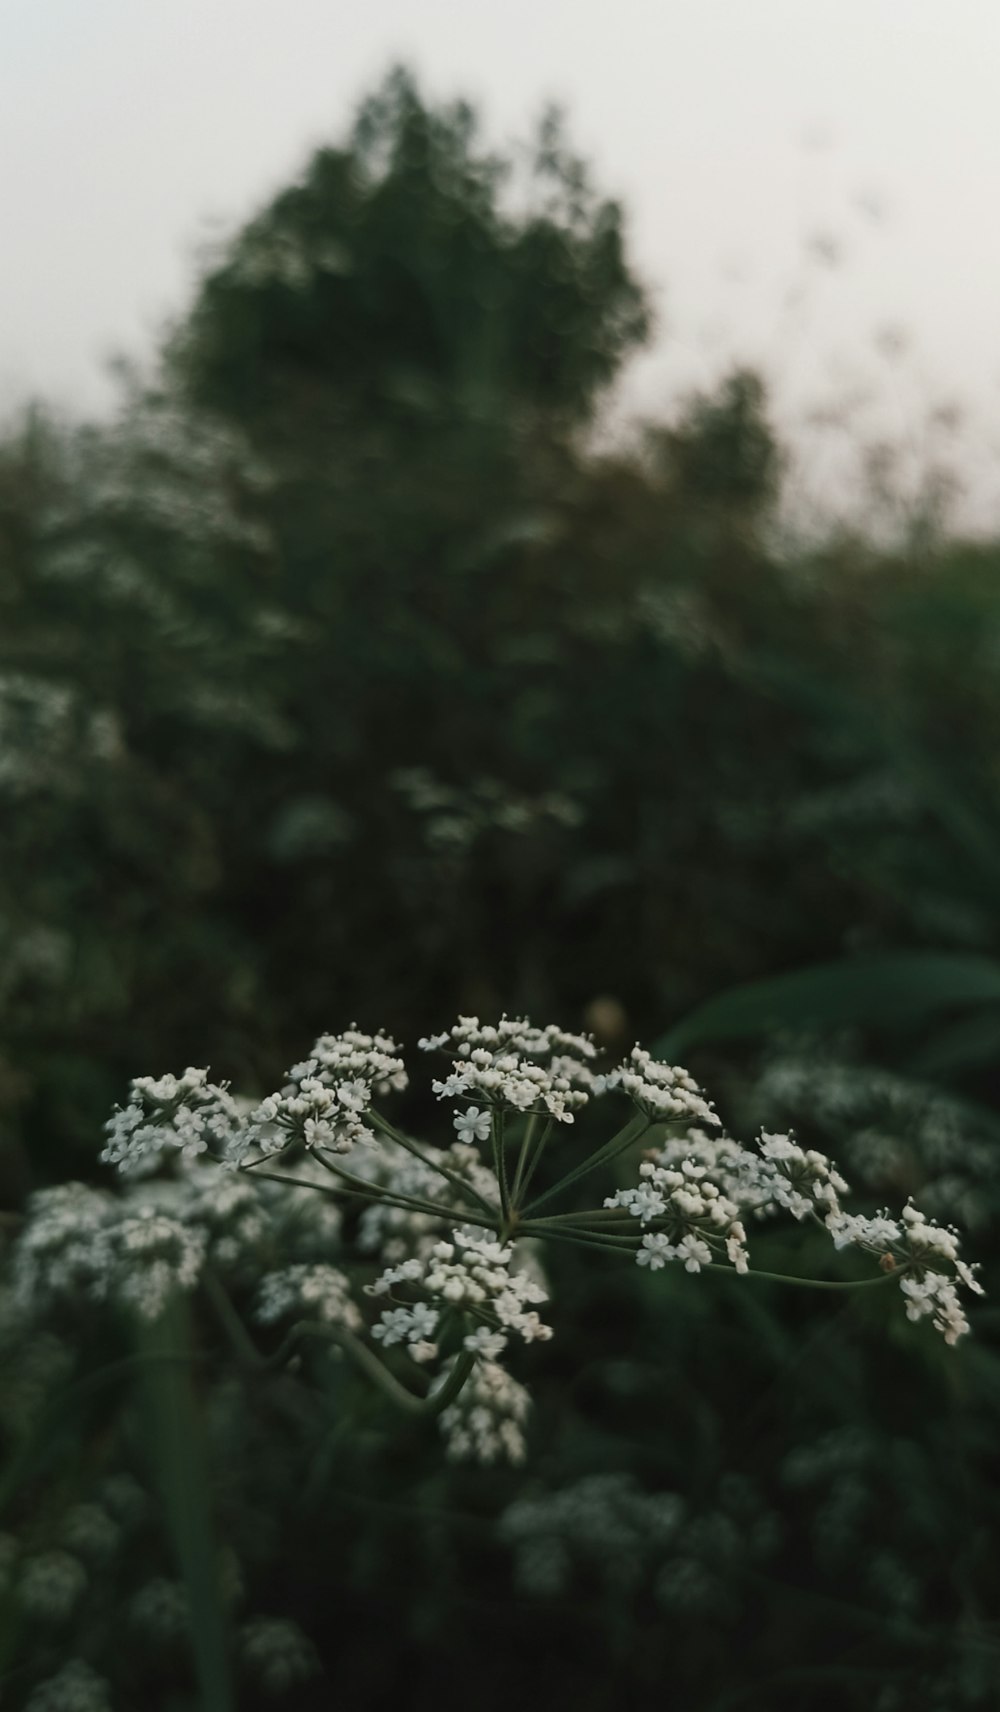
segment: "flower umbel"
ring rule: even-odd
[[[688,1073],[636,1046],[621,1065],[602,1075],[589,1038],[505,1017],[493,1025],[464,1016],[449,1030],[421,1039],[421,1050],[448,1054],[452,1068],[431,1086],[438,1099],[455,1103],[451,1146],[420,1141],[390,1124],[378,1102],[408,1085],[400,1049],[383,1033],[322,1035],[280,1089],[255,1103],[240,1101],[201,1070],[134,1081],[128,1104],[110,1119],[105,1160],[146,1179],[143,1196],[116,1205],[111,1197],[79,1187],[39,1195],[19,1250],[20,1291],[26,1302],[46,1291],[116,1296],[142,1315],[155,1318],[173,1291],[194,1289],[204,1277],[227,1320],[232,1314],[218,1275],[241,1281],[256,1268],[255,1324],[286,1326],[277,1361],[307,1334],[339,1345],[401,1408],[438,1418],[452,1457],[522,1458],[528,1395],[501,1366],[512,1341],[530,1343],[552,1336],[536,1310],[549,1294],[534,1253],[539,1244],[569,1243],[658,1272],[671,1263],[693,1274],[711,1268],[752,1276],[747,1228],[781,1218],[818,1227],[832,1239],[832,1252],[851,1247],[879,1263],[869,1280],[790,1278],[789,1282],[850,1289],[853,1283],[898,1283],[909,1320],[928,1319],[950,1345],[968,1329],[958,1291],[982,1292],[973,1270],[960,1258],[957,1231],[935,1224],[911,1203],[900,1214],[852,1215],[842,1209],[849,1187],[829,1157],[786,1134],[764,1132],[754,1148],[726,1137],[715,1110]],[[555,1179],[533,1189],[554,1136],[594,1105],[625,1100],[632,1114]],[[583,1182],[632,1156],[635,1179],[587,1205]],[[281,1245],[312,1202],[324,1210],[309,1226],[319,1247],[302,1259]],[[365,1291],[381,1308],[368,1327],[350,1273],[374,1254],[382,1267]],[[227,1192],[206,1190],[207,1173],[221,1163],[244,1174]],[[171,1160],[174,1181],[151,1183],[147,1173]],[[239,1334],[252,1360],[266,1360],[243,1329]]]

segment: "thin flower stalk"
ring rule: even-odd
[[[618,1156],[640,1140],[650,1127],[650,1120],[642,1113],[635,1116],[612,1137],[610,1141],[595,1150],[583,1163],[572,1169],[535,1199],[524,1210],[529,1216],[551,1199],[560,1194],[583,1177],[613,1162]]]
[[[512,1191],[512,1201],[515,1206],[522,1205],[553,1128],[553,1120],[538,1113],[531,1113],[526,1120],[516,1166]]]

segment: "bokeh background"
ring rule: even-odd
[[[7,7],[19,79],[7,116],[6,422],[0,446],[0,1190],[9,1252],[34,1194],[71,1180],[107,1186],[101,1126],[134,1074],[206,1064],[248,1096],[269,1089],[322,1029],[384,1026],[408,1044],[461,1013],[520,1012],[593,1031],[608,1049],[659,1044],[700,1076],[736,1133],[788,1127],[836,1155],[871,1208],[908,1196],[963,1228],[993,1290],[1000,1183],[1000,522],[996,507],[996,228],[982,212],[1000,136],[984,72],[1000,34],[992,7],[735,5],[382,9],[377,31],[336,8],[216,4],[140,18],[120,7]],[[522,1468],[463,1469],[330,1362],[266,1377],[249,1370],[200,1305],[153,1332],[84,1301],[35,1316],[1,1295],[0,1671],[4,1703],[44,1712],[245,1707],[506,1706],[525,1695],[586,1709],[666,1695],[691,1712],[757,1707],[949,1712],[997,1705],[997,1316],[988,1302],[955,1352],[876,1293],[834,1301],[557,1257],[558,1339],[529,1363],[536,1408]],[[823,1264],[802,1236],[792,1269]]]

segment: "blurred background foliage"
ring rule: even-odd
[[[383,1025],[409,1044],[459,1013],[512,1011],[594,1029],[610,1048],[668,1038],[736,1125],[793,1123],[848,1164],[874,1205],[912,1192],[970,1225],[988,1263],[997,1233],[1000,1009],[1000,545],[953,539],[925,519],[889,546],[874,529],[791,547],[777,524],[783,458],[760,377],[748,371],[612,444],[595,437],[608,387],[651,330],[647,295],[628,264],[621,208],[599,195],[552,114],[520,154],[488,156],[465,105],[434,110],[399,72],[363,106],[354,129],[214,255],[153,376],[125,376],[114,421],[80,427],[35,407],[0,443],[0,1184],[12,1229],[30,1191],[71,1177],[98,1180],[101,1124],[133,1074],[206,1063],[248,1095],[271,1086],[321,1029]],[[105,1317],[28,1329],[12,1309],[4,1320],[7,1556],[76,1552],[88,1585],[44,1618],[11,1572],[0,1646],[12,1706],[66,1659],[80,1662],[79,1707],[103,1706],[87,1669],[108,1680],[113,1706],[241,1707],[283,1686],[296,1706],[378,1706],[405,1687],[413,1705],[501,1707],[524,1688],[585,1709],[664,1690],[694,1709],[994,1707],[1000,1670],[994,1468],[1000,1394],[993,1309],[979,1313],[971,1348],[945,1353],[878,1303],[791,1301],[763,1288],[560,1261],[556,1344],[533,1364],[538,1407],[527,1469],[463,1473],[331,1363],[264,1381],[200,1317],[161,1332],[200,1360],[159,1370],[158,1395],[127,1379],[128,1338]],[[81,1505],[110,1519],[115,1544],[71,1546]],[[143,1583],[150,1611],[115,1627],[116,1602]]]

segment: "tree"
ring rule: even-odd
[[[239,234],[204,280],[194,310],[172,342],[172,369],[189,399],[240,419],[257,435],[292,409],[300,430],[305,416],[329,424],[375,409],[384,424],[408,430],[455,416],[494,424],[503,417],[550,413],[583,420],[629,350],[646,336],[650,322],[645,296],[625,260],[620,206],[596,195],[581,164],[567,151],[557,115],[545,118],[518,187],[511,164],[476,150],[476,119],[464,102],[435,112],[424,105],[409,74],[397,69],[362,108],[346,147],[318,150],[299,182],[283,192]]]

